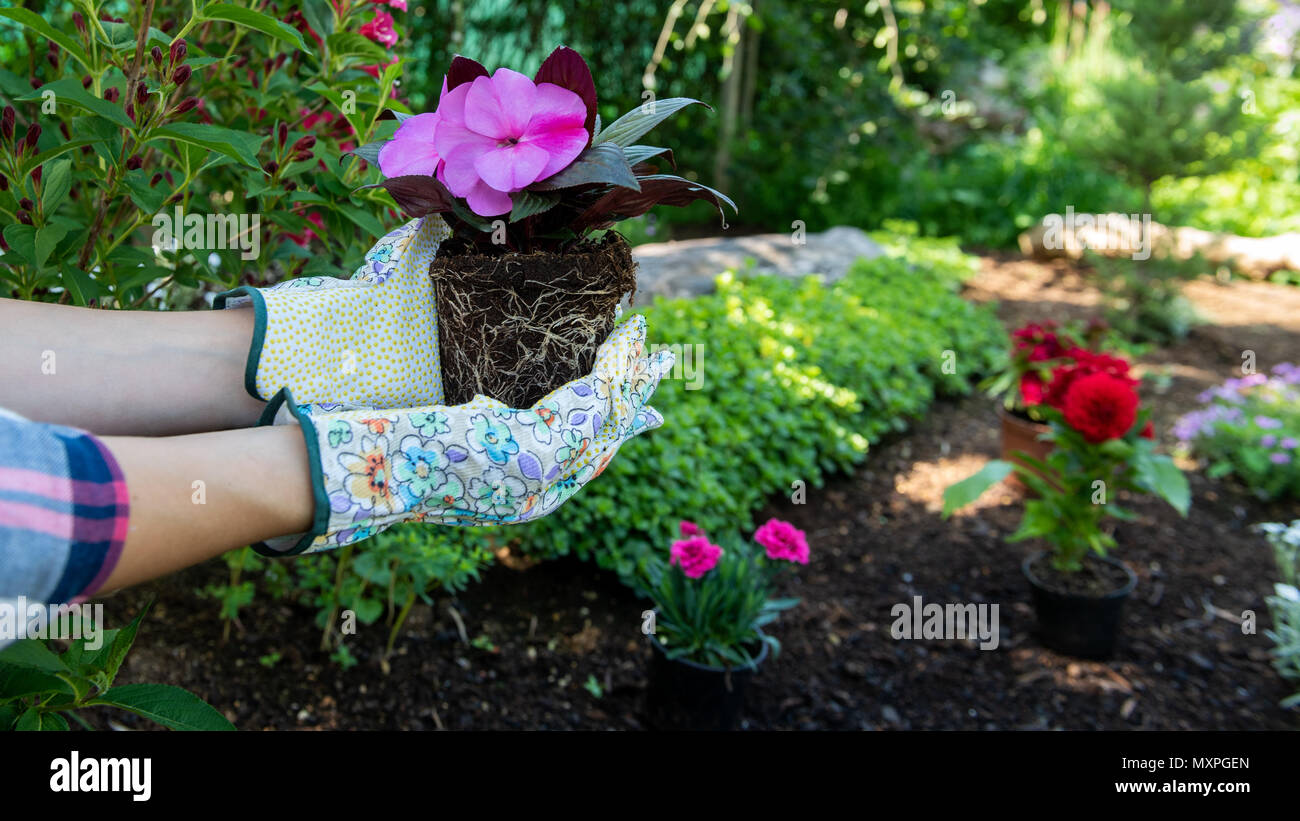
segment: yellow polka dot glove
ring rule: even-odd
[[[341,411],[333,405],[298,405],[288,388],[275,394],[262,417],[262,424],[300,424],[312,467],[316,509],[312,532],[275,540],[257,548],[266,555],[289,555],[324,550],[359,541],[404,520],[463,526],[513,524],[547,516],[603,470],[625,440],[662,424],[663,418],[646,403],[674,361],[670,351],[644,356],[645,318],[635,314],[617,326],[598,350],[594,372],[558,388],[527,409],[512,409],[481,394],[465,405]]]
[[[429,272],[439,244],[451,235],[441,216],[433,215],[412,221],[382,238],[367,253],[364,263],[349,280],[326,277],[308,277],[286,280],[264,290],[245,286],[217,296],[214,308],[252,307],[256,312],[255,330],[245,375],[246,390],[259,399],[269,399],[286,386],[300,403],[338,402],[350,407],[407,407],[438,404],[443,401],[433,286]]]

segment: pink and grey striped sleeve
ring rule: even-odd
[[[119,558],[127,532],[129,499],[123,475],[114,458],[97,438],[82,430],[30,421],[0,408],[0,602],[19,599],[54,604],[82,602],[102,586]]]

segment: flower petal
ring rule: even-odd
[[[506,214],[511,210],[513,203],[508,193],[499,191],[480,181],[466,196],[469,206],[474,213],[486,217]]]
[[[543,150],[533,145],[521,143],[507,146],[480,153],[474,160],[474,169],[482,180],[490,186],[500,191],[517,191],[534,182],[547,164],[550,156]]]
[[[465,101],[465,124],[474,131],[500,140],[518,138],[523,134],[534,111],[534,101],[537,91],[533,81],[525,75],[506,68],[499,68],[491,78],[481,77],[473,81]]]

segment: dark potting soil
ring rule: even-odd
[[[546,252],[486,254],[458,237],[444,243],[431,267],[438,310],[440,358],[447,404],[461,404],[482,393],[511,407],[527,408],[558,386],[591,372],[597,348],[613,328],[616,307],[626,294],[635,292],[636,267],[625,239],[612,231],[597,240],[585,242],[566,254]]]
[[[1129,583],[1129,577],[1122,568],[1089,555],[1084,557],[1081,570],[1070,572],[1058,570],[1047,555],[1040,557],[1030,564],[1030,571],[1043,587],[1058,593],[1099,598],[1105,597],[1122,589]]]
[[[1110,662],[1078,661],[1044,648],[1033,635],[1034,618],[1020,562],[1038,548],[1004,542],[1019,522],[1020,497],[1001,487],[946,522],[939,514],[943,487],[973,472],[997,451],[997,416],[986,400],[977,397],[955,405],[941,404],[907,437],[876,449],[862,471],[808,491],[807,504],[775,503],[761,514],[785,519],[808,531],[813,560],[782,581],[781,592],[804,600],[767,629],[783,643],[750,684],[739,726],[751,729],[1235,729],[1300,728],[1300,717],[1276,705],[1292,691],[1270,666],[1267,607],[1275,576],[1270,549],[1248,526],[1285,517],[1287,505],[1265,506],[1233,488],[1192,473],[1193,505],[1188,519],[1152,499],[1125,500],[1139,514],[1118,557],[1139,573],[1140,581],[1124,610],[1121,646]],[[109,624],[122,624],[152,595],[158,596],[119,682],[158,681],[186,686],[217,706],[242,729],[289,728],[426,729],[446,728],[631,729],[644,727],[643,706],[650,649],[640,631],[644,603],[608,573],[572,558],[533,565],[509,557],[456,599],[416,606],[386,675],[380,665],[386,627],[362,625],[348,643],[360,664],[344,672],[317,649],[320,634],[311,606],[278,602],[263,594],[244,610],[228,644],[222,644],[217,602],[196,599],[194,589],[224,580],[225,566],[216,561],[105,600]],[[999,647],[981,651],[976,640],[893,640],[891,608],[917,596],[927,603],[999,603]],[[106,711],[91,713],[96,725],[148,726],[143,720]],[[1255,614],[1254,632],[1244,632],[1239,620],[1247,610]],[[449,607],[465,625],[464,641]]]

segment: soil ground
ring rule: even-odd
[[[1119,531],[1123,559],[1140,576],[1124,613],[1124,639],[1113,661],[1081,662],[1044,649],[1033,635],[1029,593],[1018,565],[1036,546],[1004,543],[1017,524],[1020,499],[1011,489],[997,489],[951,520],[939,517],[941,491],[998,453],[998,419],[987,398],[939,404],[907,434],[875,448],[860,471],[809,491],[805,505],[775,500],[759,517],[778,516],[808,531],[813,561],[784,582],[785,592],[805,600],[772,627],[784,648],[752,683],[741,726],[752,729],[1300,729],[1300,716],[1276,706],[1291,691],[1269,666],[1266,597],[1275,578],[1270,551],[1250,525],[1300,516],[1295,502],[1263,504],[1241,489],[1192,472],[1193,505],[1186,520],[1153,499],[1129,502],[1142,516]],[[158,598],[118,682],[157,681],[184,685],[213,703],[242,729],[639,729],[648,649],[639,632],[644,602],[595,566],[567,559],[518,569],[501,562],[461,596],[416,608],[386,675],[377,659],[386,637],[382,624],[364,628],[348,643],[361,663],[345,672],[316,649],[320,638],[310,609],[261,597],[241,614],[241,628],[223,645],[216,603],[195,599],[193,590],[224,579],[225,567],[217,561],[106,600],[109,623],[123,623],[152,595]],[[1148,396],[1166,446],[1171,420],[1195,405],[1196,393],[1240,371],[1242,351],[1253,350],[1261,370],[1281,361],[1300,361],[1300,288],[1242,281],[1225,283],[1193,282],[1186,292],[1208,322],[1181,344],[1143,357],[1142,366],[1160,378]],[[999,300],[999,314],[1010,328],[1032,319],[1093,316],[1099,299],[1082,270],[1068,262],[1039,263],[1011,255],[990,255],[967,291],[972,300]],[[999,603],[999,647],[983,652],[974,641],[893,640],[891,608],[920,596],[925,603]],[[129,715],[99,713],[98,726],[144,726]],[[1256,633],[1245,633],[1239,621],[1248,610],[1257,617]],[[466,644],[450,609],[455,608],[467,636],[487,639]],[[279,652],[273,667],[258,661]]]

